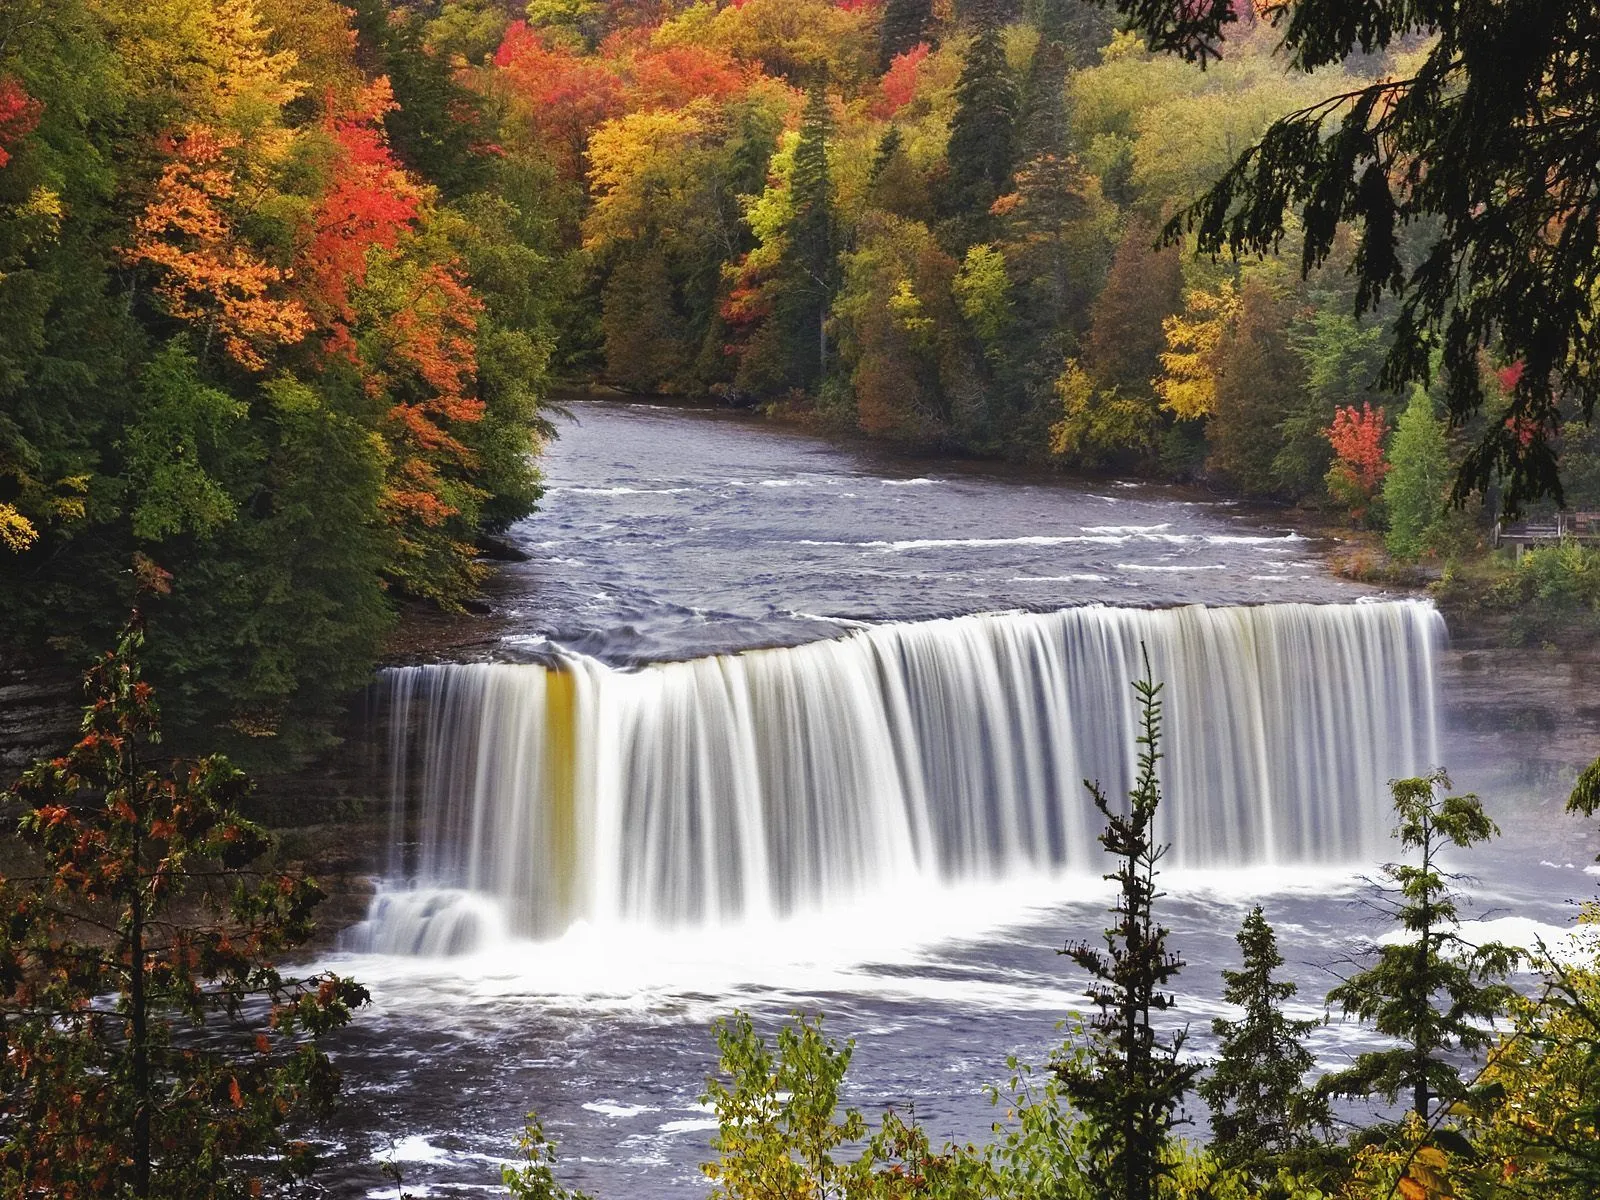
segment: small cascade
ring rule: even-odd
[[[1173,867],[1351,863],[1377,857],[1391,827],[1386,781],[1436,766],[1434,658],[1444,626],[1429,604],[1409,602],[1146,610],[1092,607],[881,625],[836,640],[620,671],[576,655],[553,666],[466,664],[390,669],[377,684],[389,713],[395,821],[391,882],[351,945],[389,953],[450,954],[504,936],[553,937],[575,922],[675,927],[775,918],[884,891],[1055,871],[1101,872],[1100,823],[1082,783],[1090,777],[1117,794],[1131,782],[1141,646],[1166,690],[1162,826]]]

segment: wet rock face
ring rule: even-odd
[[[39,758],[57,755],[71,742],[79,716],[77,685],[74,676],[67,672],[24,666],[0,666],[0,787],[8,786],[27,767]]]

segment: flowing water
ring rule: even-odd
[[[549,457],[546,509],[512,532],[531,558],[498,573],[494,593],[505,633],[479,660],[391,668],[374,686],[394,815],[384,881],[366,922],[346,932],[337,967],[372,985],[377,1001],[338,1046],[355,1086],[337,1150],[340,1183],[381,1195],[377,1163],[395,1162],[413,1195],[490,1188],[525,1109],[541,1111],[573,1180],[606,1197],[694,1197],[711,1121],[697,1097],[713,1058],[706,1023],[738,1005],[769,1027],[792,1009],[827,1011],[834,1032],[859,1039],[848,1099],[868,1109],[912,1104],[936,1135],[981,1138],[995,1116],[982,1093],[1013,1052],[1039,1062],[1060,1039],[1055,1022],[1085,1007],[1080,981],[1053,951],[1102,927],[1108,890],[1086,778],[1116,795],[1130,780],[1137,709],[1129,682],[1148,668],[1164,684],[1165,915],[1187,960],[1176,1014],[1203,1053],[1238,920],[1259,899],[1278,930],[1307,1015],[1317,1013],[1336,961],[1362,939],[1361,876],[1389,853],[1386,780],[1440,764],[1440,618],[1425,602],[1379,597],[1327,575],[1316,540],[1203,496],[1128,484],[1019,480],[949,463],[883,460],[716,412],[580,402]],[[1535,869],[1525,844],[1487,859],[1492,912],[1537,929],[1560,923],[1578,872]],[[1317,1032],[1315,1050],[1331,1066],[1365,1041],[1360,1030],[1335,1024]]]

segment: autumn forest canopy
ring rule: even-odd
[[[1191,209],[1280,118],[1426,68],[1440,43],[1404,28],[1348,55],[1283,55],[1284,27],[1246,4],[1102,6],[1073,0],[649,0],[12,0],[0,14],[0,530],[7,576],[0,640],[80,663],[118,627],[136,588],[152,589],[150,656],[177,737],[199,734],[260,762],[316,748],[345,697],[365,680],[403,601],[458,609],[480,580],[481,538],[533,511],[552,381],[723,399],[812,424],[931,449],[1207,483],[1241,495],[1332,507],[1391,532],[1391,550],[1411,558],[1450,545],[1474,520],[1441,502],[1459,459],[1510,469],[1560,444],[1567,500],[1600,502],[1600,465],[1577,404],[1543,392],[1522,358],[1484,336],[1415,355],[1419,314],[1371,277],[1380,241],[1399,264],[1429,261],[1440,223],[1351,201],[1299,223],[1292,187],[1277,196],[1280,226],[1224,227],[1243,186]],[[1187,228],[1212,249],[1276,246],[1282,256],[1196,254]],[[1393,370],[1398,321],[1411,336],[1409,368]]]

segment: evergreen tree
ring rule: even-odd
[[[1061,48],[1074,69],[1089,66],[1098,61],[1098,51],[1108,43],[1118,27],[1116,16],[1102,5],[1086,0],[1024,0],[1022,7],[1023,17],[1039,31],[1043,43]]]
[[[1086,363],[1097,384],[1144,396],[1151,395],[1153,379],[1161,372],[1160,353],[1167,347],[1162,321],[1183,309],[1183,283],[1180,257],[1174,250],[1155,248],[1156,229],[1136,217],[1130,220],[1114,255],[1104,286],[1091,306],[1091,323],[1084,345]]]
[[[894,58],[913,49],[925,39],[925,33],[933,18],[932,0],[887,0],[882,14],[880,50],[880,70],[886,70]]]
[[[409,167],[453,198],[490,182],[493,159],[480,148],[493,139],[482,96],[462,83],[455,63],[428,45],[426,22],[417,11],[382,0],[354,0],[353,11],[362,51],[376,69],[388,78],[397,103],[384,117],[390,143]]]
[[[1383,494],[1390,525],[1384,540],[1390,553],[1402,558],[1415,559],[1428,547],[1428,534],[1443,512],[1451,477],[1450,457],[1443,424],[1435,415],[1432,397],[1419,385],[1413,385],[1411,398],[1400,418],[1389,450],[1390,471],[1384,478]]]
[[[1213,1019],[1212,1028],[1220,1043],[1220,1056],[1208,1076],[1199,1083],[1198,1090],[1212,1110],[1213,1150],[1224,1163],[1245,1169],[1259,1179],[1271,1175],[1274,1160],[1314,1144],[1313,1129],[1327,1129],[1333,1124],[1325,1096],[1306,1088],[1303,1080],[1315,1062],[1302,1039],[1318,1022],[1289,1019],[1280,1006],[1297,993],[1294,982],[1274,979],[1273,972],[1283,963],[1273,931],[1258,904],[1247,917],[1235,938],[1244,954],[1240,970],[1223,970],[1224,1001],[1244,1009],[1239,1020]]]
[[[1215,407],[1205,431],[1211,450],[1207,465],[1232,486],[1248,494],[1264,496],[1281,494],[1284,488],[1274,468],[1279,442],[1264,431],[1275,430],[1303,399],[1304,369],[1285,332],[1294,318],[1295,296],[1263,280],[1247,277],[1239,291],[1239,313],[1217,348]]]
[[[956,89],[956,108],[952,118],[947,153],[950,183],[948,205],[964,244],[986,240],[982,235],[989,225],[988,209],[1008,185],[1014,161],[1018,95],[1004,51],[998,24],[983,22],[971,42]]]
[[[1152,1200],[1169,1168],[1164,1155],[1184,1097],[1200,1067],[1178,1061],[1185,1034],[1159,1039],[1150,1017],[1173,1006],[1174,996],[1163,990],[1184,964],[1166,948],[1167,931],[1155,918],[1157,864],[1169,848],[1154,841],[1154,822],[1161,798],[1159,779],[1162,685],[1152,682],[1146,653],[1144,678],[1133,684],[1140,706],[1138,771],[1124,811],[1116,811],[1099,784],[1087,784],[1094,804],[1107,821],[1100,843],[1121,861],[1107,879],[1118,884],[1117,923],[1104,932],[1105,950],[1080,942],[1061,950],[1095,979],[1087,993],[1101,1012],[1092,1020],[1086,1052],[1056,1065],[1064,1095],[1088,1122],[1086,1170],[1096,1195],[1111,1200]]]
[[[834,245],[834,201],[827,154],[834,128],[831,105],[821,85],[812,88],[803,114],[790,185],[794,215],[789,230],[788,264],[795,277],[791,310],[791,326],[797,347],[815,346],[816,358],[812,358],[801,349],[797,356],[801,380],[820,382],[826,376],[827,360],[826,318],[837,283],[837,258]],[[815,374],[808,368],[814,362]]]
[[[1497,943],[1472,946],[1459,934],[1458,896],[1450,885],[1461,877],[1442,870],[1438,858],[1448,845],[1465,849],[1499,834],[1475,795],[1439,796],[1438,789],[1451,787],[1443,770],[1424,777],[1398,780],[1391,784],[1399,824],[1395,832],[1404,848],[1420,851],[1420,863],[1388,864],[1383,871],[1392,885],[1378,902],[1407,940],[1374,948],[1371,965],[1330,990],[1327,1000],[1401,1044],[1360,1054],[1351,1067],[1324,1077],[1319,1086],[1327,1095],[1380,1096],[1390,1103],[1405,1094],[1414,1113],[1426,1121],[1435,1099],[1447,1104],[1462,1099],[1466,1092],[1457,1051],[1471,1054],[1488,1049],[1496,1040],[1489,1027],[1514,994],[1504,981],[1517,962],[1519,952]]]

